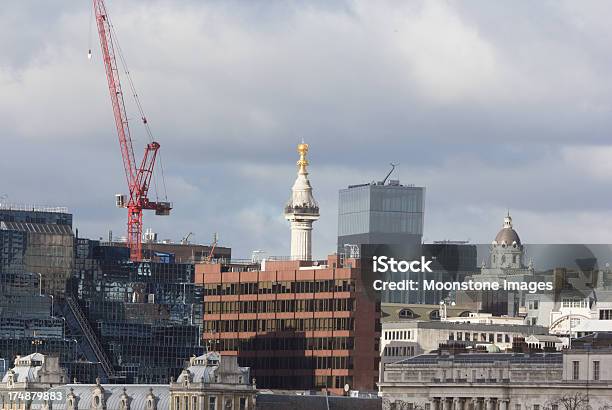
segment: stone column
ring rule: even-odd
[[[500,402],[500,410],[509,410],[509,399],[502,399]]]
[[[453,397],[453,402],[452,409],[455,410],[462,410],[461,405],[461,399],[456,397],[454,399]]]
[[[473,398],[472,401],[472,410],[480,410],[479,401],[479,399],[477,398]]]
[[[494,406],[493,408],[494,403],[494,399],[492,398],[486,398],[485,400],[486,410],[494,410]]]
[[[452,410],[452,402],[448,399],[450,398],[443,398],[443,410]]]

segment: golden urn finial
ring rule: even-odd
[[[307,154],[309,149],[309,145],[303,142],[299,144],[298,145],[297,150],[300,156],[300,159],[296,162],[299,167],[299,172],[301,173],[305,173],[306,171],[306,167],[307,167],[309,163],[306,157]]]

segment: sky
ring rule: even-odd
[[[392,161],[399,164],[393,178],[427,188],[424,241],[447,239],[489,243],[501,226],[507,208],[524,243],[612,243],[612,24],[612,2],[606,1],[408,1],[255,1],[107,0],[108,11],[161,153],[168,199],[175,205],[171,216],[161,218],[146,212],[144,225],[166,238],[178,241],[190,231],[194,242],[209,244],[217,231],[221,245],[233,247],[233,256],[247,259],[255,249],[277,256],[289,254],[289,226],[281,214],[296,175],[297,145],[303,138],[310,146],[310,179],[322,212],[313,232],[313,254],[320,258],[336,250],[338,189],[354,184],[383,179]],[[0,193],[3,202],[69,207],[80,235],[94,238],[125,235],[126,211],[114,207],[114,195],[127,190],[95,25],[91,21],[91,1],[6,0],[0,8]],[[127,100],[136,157],[141,158],[147,139],[133,104]]]

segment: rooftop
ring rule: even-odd
[[[0,203],[0,210],[28,211],[40,212],[61,213],[68,213],[68,207],[52,207],[36,205],[24,204],[16,204]]]
[[[519,353],[461,353],[453,355],[425,354],[420,355],[401,360],[390,365],[431,364],[437,364],[441,361],[451,361],[456,364],[463,363],[483,363],[488,364],[496,362],[507,362],[513,364],[561,364],[563,361],[563,353],[557,352],[550,353],[533,353],[529,354]]]

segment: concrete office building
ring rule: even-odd
[[[380,305],[370,298],[360,275],[359,259],[342,259],[332,254],[326,261],[265,261],[264,265],[216,264],[196,264],[196,282],[204,285],[204,316],[203,339],[208,347],[223,354],[238,355],[239,365],[250,367],[252,376],[262,388],[281,389],[324,390],[328,388],[335,394],[341,394],[346,383],[352,390],[373,391],[377,379]]]

